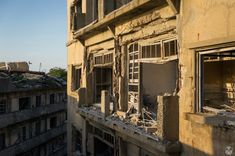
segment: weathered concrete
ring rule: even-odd
[[[195,0],[190,1],[184,0],[181,3],[181,10],[178,30],[179,34],[179,41],[181,49],[179,57],[181,81],[181,86],[179,95],[180,99],[180,140],[184,146],[184,149],[182,155],[196,155],[224,155],[225,149],[226,146],[230,146],[235,150],[234,139],[234,130],[228,129],[226,132],[224,128],[204,123],[200,124],[191,120],[187,120],[183,117],[185,112],[195,113],[194,109],[196,104],[195,99],[195,81],[197,74],[195,74],[195,50],[190,47],[199,48],[212,46],[214,50],[220,44],[226,43],[229,41],[235,41],[233,38],[235,31],[233,17],[235,14],[235,5],[234,1],[228,0],[215,0],[211,1]]]

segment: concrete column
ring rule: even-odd
[[[99,20],[103,18],[104,16],[104,0],[98,0],[98,18]]]
[[[177,141],[179,138],[179,109],[178,96],[158,96],[157,99],[158,104],[157,109],[157,132],[158,137],[171,141]]]
[[[125,141],[120,137],[119,138],[119,156],[126,156],[127,154],[127,145]]]
[[[127,45],[126,47],[125,45],[121,47],[121,70],[120,87],[120,91],[119,95],[120,95],[119,97],[120,101],[119,103],[121,107],[121,111],[122,111],[126,112],[128,108],[128,94],[127,96],[128,89],[128,85],[127,81],[128,83],[127,68]]]
[[[101,93],[101,112],[105,115],[103,116],[108,116],[110,112],[110,99],[109,92],[106,90],[102,90]]]
[[[86,155],[86,151],[87,151],[86,147],[87,143],[86,145],[87,141],[87,138],[86,140],[87,136],[87,121],[85,120],[83,120],[82,135],[82,154],[85,155]]]

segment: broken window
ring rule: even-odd
[[[100,103],[101,101],[101,92],[102,90],[106,90],[109,91],[110,95],[112,92],[112,68],[104,67],[100,68],[102,67],[95,67],[94,71],[95,77],[95,85],[94,83],[95,91],[95,101],[96,103]]]
[[[128,88],[129,86],[128,93],[128,107],[134,106],[137,110],[138,109],[139,99],[139,65],[138,61],[139,57],[139,47],[137,43],[135,43],[130,45],[128,53],[129,57],[128,58],[129,62],[129,66],[128,71],[129,75]]]
[[[112,52],[110,53],[102,53],[94,56],[94,62],[95,66],[97,66],[102,65],[100,66],[112,65],[113,61],[113,53]]]
[[[55,104],[55,94],[50,94],[49,100],[50,102],[50,104]]]
[[[6,99],[0,99],[0,114],[2,114],[6,113],[6,103],[7,103]]]
[[[141,58],[156,58],[154,57],[161,58],[162,56],[161,43],[157,43],[157,44],[150,45],[146,45],[141,47]]]
[[[25,126],[23,127],[22,128],[22,141],[25,141],[27,138],[27,134],[26,130],[27,130]]]
[[[37,96],[36,97],[36,107],[42,106],[41,105],[41,96],[39,95]]]
[[[167,57],[174,56],[178,54],[178,50],[177,41],[176,39],[172,39],[168,40],[163,40],[153,44],[145,45],[141,45],[141,49],[140,56],[142,59],[151,58],[162,58]]]
[[[30,101],[31,103],[31,98],[29,97],[25,97],[23,98],[19,98],[19,110],[31,109],[29,108],[31,108]]]
[[[0,150],[4,149],[5,147],[5,133],[1,133],[0,136]]]
[[[150,109],[155,110],[152,112],[156,113],[156,99],[158,95],[166,93],[171,94],[175,91],[177,82],[178,72],[178,64],[177,57],[173,57],[169,59],[168,58],[172,56],[177,56],[177,40],[175,38],[167,40],[162,40],[152,43],[147,43],[144,41],[137,43],[133,43],[129,45],[128,52],[128,77],[129,75],[128,84],[128,108],[134,107],[138,112],[144,105]]]
[[[72,69],[72,89],[73,91],[78,90],[81,86],[81,73],[82,75],[81,71],[81,67],[75,66],[73,66]]]
[[[178,54],[177,41],[178,40],[173,39],[175,40],[165,41],[163,43],[165,57],[177,55]]]
[[[57,126],[57,118],[56,117],[52,117],[51,119],[50,117],[50,128],[56,128]]]
[[[197,108],[196,106],[197,111],[219,113],[220,111],[235,112],[235,52],[234,48],[228,48],[226,49],[218,49],[207,51],[197,53],[197,99]]]

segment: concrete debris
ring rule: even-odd
[[[234,105],[230,106],[229,106],[225,104],[221,106],[223,107],[228,111],[235,112],[235,106]]]
[[[235,127],[235,121],[228,121],[230,120],[226,121],[226,125],[231,127]]]

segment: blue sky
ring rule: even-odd
[[[37,71],[39,70],[39,64],[42,63],[42,69],[47,71],[53,67],[59,67],[66,68],[66,24],[66,0],[0,0],[0,62],[5,61],[31,61],[30,69]]]

